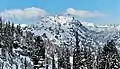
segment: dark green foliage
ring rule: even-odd
[[[120,59],[117,49],[115,45],[115,43],[112,39],[109,43],[108,41],[107,44],[103,47],[102,56],[100,60],[101,62],[100,63],[100,67],[98,68],[103,69],[103,68],[106,69],[119,69],[120,67],[120,63],[119,65],[120,60],[118,59]]]
[[[52,55],[52,69],[55,69],[55,62],[54,55]]]
[[[76,32],[76,46],[74,50],[73,57],[73,69],[79,69],[80,65],[80,50],[78,37],[78,32]]]
[[[25,59],[24,65],[25,63],[25,69],[27,69],[26,58]]]
[[[65,58],[66,62],[66,69],[71,69],[70,62],[70,54],[68,48],[66,50],[66,54]]]
[[[15,64],[16,65],[16,69],[18,69],[18,67],[17,63],[15,63],[13,62],[13,58],[15,59],[21,59],[21,61],[22,63],[22,59],[20,57],[20,55],[28,57],[32,59],[34,64],[33,66],[34,67],[39,68],[41,67],[39,66],[44,67],[45,57],[45,48],[43,40],[41,37],[42,36],[33,36],[33,34],[31,32],[27,31],[26,34],[28,36],[23,36],[23,31],[19,23],[19,25],[17,25],[17,27],[15,27],[13,22],[11,25],[10,21],[6,22],[6,25],[5,23],[3,28],[2,25],[3,27],[2,18],[0,18],[0,40],[1,56],[3,57],[0,57],[2,60],[6,62],[7,61],[12,62],[10,63],[12,67],[12,64]],[[27,69],[27,66],[25,65],[28,65],[27,60],[25,57],[25,61],[23,63],[25,67],[23,68]],[[41,64],[37,63],[40,61],[44,62]],[[22,40],[25,40],[25,42],[20,41]],[[35,65],[40,65],[38,66],[34,66]],[[35,41],[35,42],[33,41],[34,39]],[[14,53],[13,51],[14,49]]]
[[[20,23],[18,26],[17,24],[17,28],[18,34],[20,34],[21,28]]]

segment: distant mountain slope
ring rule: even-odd
[[[31,28],[32,32],[36,34],[34,35],[40,35],[44,37],[44,38],[48,38],[51,42],[52,40],[52,43],[59,45],[57,46],[62,46],[66,45],[66,47],[70,47],[70,48],[75,46],[75,32],[77,31],[79,34],[79,39],[82,43],[81,42],[81,46],[83,42],[84,43],[88,43],[88,42],[95,46],[96,46],[96,44],[93,40],[92,35],[91,37],[91,32],[86,27],[82,25],[80,21],[76,20],[72,17],[66,16],[46,16],[48,17],[44,17],[41,19],[40,20],[37,24],[33,24],[30,26],[28,27]]]
[[[75,43],[75,34],[74,34],[76,30],[77,30],[79,34],[79,38],[82,43],[81,42],[81,46],[83,42],[84,44],[89,42],[93,47],[99,46],[103,46],[107,41],[108,40],[112,39],[116,39],[116,42],[118,38],[119,40],[120,29],[120,25],[97,25],[93,23],[86,22],[82,22],[78,20],[77,21],[74,17],[68,16],[45,16],[47,17],[40,18],[40,20],[35,24],[29,25],[29,29],[30,27],[32,31],[35,35],[40,35],[52,41],[52,43],[59,45],[57,46],[62,46],[62,44],[66,44],[67,47],[73,47],[75,46],[74,41]]]

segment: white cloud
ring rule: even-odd
[[[77,10],[73,8],[68,8],[66,11],[67,14],[69,14],[81,17],[85,18],[89,18],[98,17],[104,16],[104,14],[97,11],[91,12],[92,11],[81,10]]]
[[[2,12],[0,12],[0,16],[1,16],[6,19],[10,20],[11,19],[14,21],[19,21],[17,20],[22,21],[31,21],[29,22],[34,21],[35,21],[39,20],[41,16],[45,16],[48,15],[48,12],[43,9],[34,7],[30,7],[32,8],[18,9],[16,9],[6,10]],[[68,8],[65,13],[73,15],[80,17],[87,18],[95,17],[99,17],[104,16],[104,14],[97,11],[91,12],[92,11],[81,10],[77,10],[73,8]]]
[[[36,19],[42,16],[44,16],[48,14],[45,10],[39,8],[31,7],[32,8],[18,9],[7,10],[3,12],[0,12],[0,16],[4,17],[2,18],[7,18],[8,19],[9,18],[21,20],[26,19]]]

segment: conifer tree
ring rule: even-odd
[[[65,68],[65,54],[64,56],[65,53],[63,49],[62,52],[60,52],[58,56],[59,56],[58,59],[58,64],[59,68],[58,66],[59,69],[61,68]]]
[[[8,21],[8,35],[11,36],[11,28],[10,21]]]
[[[2,17],[0,17],[0,30],[2,30]]]
[[[8,30],[8,26],[7,21],[4,29],[4,34],[6,37],[8,33],[7,28]]]
[[[55,69],[55,64],[54,53],[52,56],[52,69]]]
[[[46,57],[46,69],[48,69],[49,64],[48,63],[48,59]]]
[[[78,32],[76,32],[76,46],[74,50],[73,57],[73,69],[79,69],[80,65],[80,50],[78,37]]]
[[[71,69],[70,62],[70,54],[68,48],[66,50],[66,54],[65,58],[66,62],[66,69]]]
[[[20,24],[18,26],[17,24],[17,29],[19,35],[20,33],[21,28]]]
[[[11,28],[12,38],[14,35],[14,23],[12,23],[12,30]]]
[[[2,47],[1,43],[2,39],[2,17],[0,17],[0,47]]]
[[[36,46],[35,44],[34,50],[32,56],[33,61],[35,66],[34,65],[34,68],[44,67],[45,57],[45,50],[43,41],[41,37],[39,36],[37,36],[35,40],[36,42]],[[40,61],[43,62],[39,64],[38,62]],[[38,66],[35,65],[40,65]]]
[[[61,62],[60,57],[61,53],[60,55],[60,52],[58,52],[58,69],[60,69]]]
[[[96,65],[95,63],[96,69],[100,69],[100,60],[102,56],[102,54],[101,56],[102,51],[101,47],[99,47],[97,52],[96,53],[97,56],[96,61]]]
[[[107,42],[107,43],[103,48],[101,62],[100,69],[104,69],[102,68],[107,69],[119,69],[120,67],[119,62],[120,62],[119,58],[120,58],[116,47],[115,44],[114,40],[109,41],[111,42]]]
[[[27,69],[26,61],[26,57],[24,62],[25,66],[25,69]]]

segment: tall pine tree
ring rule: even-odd
[[[119,61],[120,63],[119,57],[120,59],[118,52],[117,48],[116,48],[114,40],[109,41],[111,42],[107,42],[107,43],[103,48],[102,54],[101,63],[100,62],[101,66],[100,64],[100,69],[119,69],[120,67]]]
[[[79,69],[80,65],[80,50],[78,37],[78,32],[76,32],[76,44],[73,55],[73,69]]]

